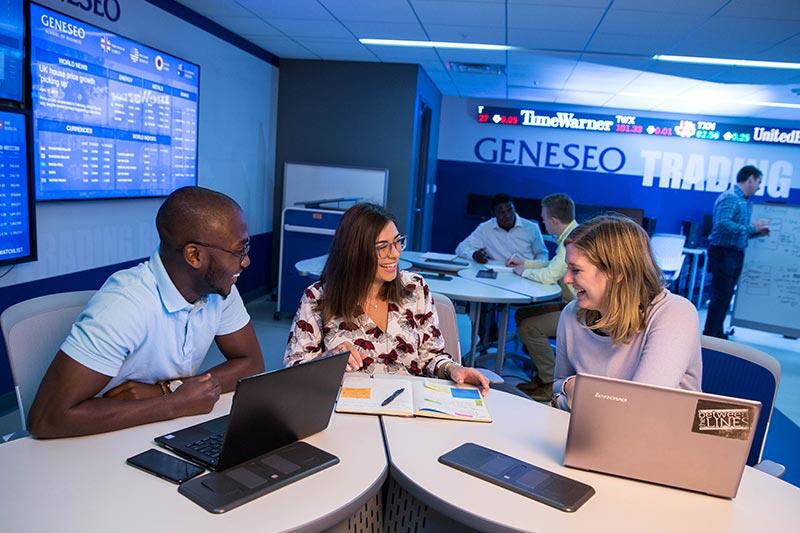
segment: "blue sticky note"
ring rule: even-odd
[[[476,389],[467,389],[451,388],[451,393],[454,398],[472,399],[477,400],[481,399],[480,392]]]

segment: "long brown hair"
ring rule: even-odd
[[[651,303],[664,290],[661,272],[655,261],[646,232],[631,219],[618,215],[604,215],[595,218],[577,227],[566,240],[564,244],[576,246],[595,267],[608,277],[608,281],[605,298],[608,303],[608,313],[602,316],[597,310],[579,309],[577,315],[585,325],[602,330],[610,336],[615,344],[628,342],[638,333],[644,329]]]
[[[378,258],[375,246],[378,235],[388,223],[395,221],[393,215],[379,205],[370,203],[360,203],[353,206],[346,211],[334,236],[328,259],[322,272],[320,280],[324,288],[324,293],[317,306],[325,321],[336,316],[349,321],[359,314],[359,304],[364,301],[374,280],[378,264]],[[384,283],[378,296],[389,302],[398,303],[407,295],[399,275],[392,281]]]

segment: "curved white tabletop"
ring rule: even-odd
[[[0,488],[0,525],[4,531],[51,532],[139,532],[143,530],[169,533],[184,532],[188,533],[234,531],[320,531],[348,518],[379,490],[387,475],[387,461],[378,417],[334,413],[327,429],[304,440],[337,456],[340,463],[221,515],[213,515],[178,493],[177,486],[124,464],[126,458],[154,446],[153,437],[229,412],[232,394],[225,394],[210,414],[162,422],[95,436],[39,441],[27,438],[0,445],[0,470],[4,476]]]
[[[319,277],[324,267],[328,257],[328,254],[323,255],[299,261],[294,266],[301,276]],[[401,259],[398,263],[399,270],[409,270],[413,265],[409,262]]]
[[[537,302],[551,300],[559,298],[561,293],[561,288],[558,284],[548,285],[532,281],[522,277],[510,271],[497,271],[497,278],[478,278],[476,273],[487,268],[487,265],[479,265],[458,271],[458,276],[485,284],[501,288],[512,292],[516,292],[529,297],[531,302]]]
[[[460,276],[454,273],[449,273],[445,275],[429,274],[422,272],[416,272],[416,274],[422,275],[432,291],[443,294],[455,300],[473,302],[508,304],[522,304],[531,302],[531,298],[525,295],[498,287],[481,283]]]
[[[457,521],[482,530],[584,532],[590,531],[647,532],[701,531],[710,532],[796,531],[795,509],[800,505],[800,489],[747,466],[736,499],[729,500],[617,477],[562,467],[569,415],[553,408],[493,389],[486,401],[494,422],[489,424],[467,423],[421,418],[382,417],[392,477],[418,499]],[[438,457],[466,442],[474,442],[593,486],[597,493],[574,513],[565,513],[438,463]]]

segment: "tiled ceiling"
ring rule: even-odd
[[[800,70],[708,66],[652,61],[653,53],[795,62],[800,61],[800,0],[178,0],[185,5],[281,58],[419,63],[445,95],[589,105],[602,107],[800,120]],[[359,38],[448,41],[511,45],[521,49],[506,52],[366,46],[360,43]],[[453,62],[502,65],[506,74],[477,74],[458,72],[450,68]],[[763,105],[764,101],[796,107]]]

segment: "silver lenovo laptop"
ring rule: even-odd
[[[760,402],[664,387],[579,373],[576,379],[564,461],[565,466],[606,473],[728,498],[735,497],[752,442],[761,406]]]

